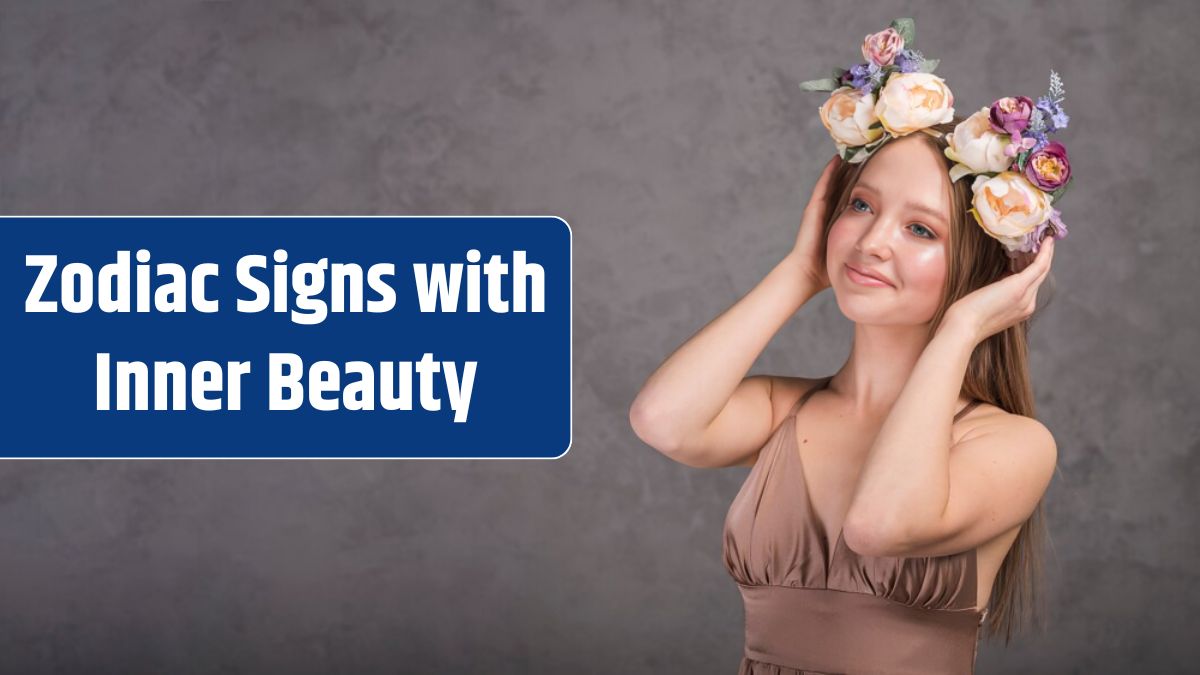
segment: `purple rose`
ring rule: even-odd
[[[990,111],[990,122],[995,132],[1009,134],[1015,144],[1020,141],[1020,133],[1028,127],[1034,104],[1030,98],[1022,96],[1016,97],[1006,97],[999,99],[992,104]]]
[[[1051,141],[1031,153],[1026,162],[1024,173],[1027,179],[1041,190],[1048,192],[1054,191],[1066,183],[1070,179],[1071,170],[1065,146],[1056,141]]]

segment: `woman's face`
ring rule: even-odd
[[[828,236],[826,266],[840,310],[852,321],[868,324],[918,324],[930,321],[940,302],[947,269],[950,189],[944,160],[925,142],[914,134],[889,141],[873,155],[852,191],[847,207],[832,225]],[[870,272],[887,280],[887,284],[866,285],[849,267]]]

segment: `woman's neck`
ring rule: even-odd
[[[929,342],[927,325],[869,325],[856,323],[851,351],[843,366],[834,376],[828,387],[846,401],[849,414],[861,419],[882,419],[887,414],[905,386],[918,360]]]

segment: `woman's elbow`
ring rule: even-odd
[[[665,455],[672,457],[679,452],[680,444],[675,436],[666,432],[665,427],[654,413],[645,405],[635,401],[629,411],[629,420],[631,428],[640,440]]]
[[[640,440],[673,461],[694,468],[712,468],[720,465],[715,458],[704,452],[689,447],[680,434],[676,431],[658,415],[644,407],[635,405],[630,408],[629,418],[631,427]]]

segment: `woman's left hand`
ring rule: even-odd
[[[974,291],[952,304],[945,315],[944,322],[960,326],[971,332],[977,343],[996,333],[1029,318],[1033,314],[1038,289],[1048,273],[1053,256],[1055,238],[1047,237],[1030,263],[1020,271],[1011,273],[999,280]]]

